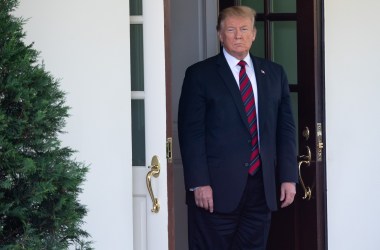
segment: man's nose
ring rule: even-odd
[[[236,39],[240,39],[242,36],[242,32],[240,30],[236,30],[236,31],[235,35]]]

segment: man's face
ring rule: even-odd
[[[218,33],[219,39],[228,53],[240,60],[244,59],[244,57],[248,54],[252,44],[255,39],[256,35],[256,30],[253,26],[252,19],[243,17],[227,17],[221,24],[220,29]]]

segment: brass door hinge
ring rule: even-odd
[[[168,163],[172,163],[173,149],[172,141],[172,137],[168,137],[170,138],[167,138],[166,145],[166,157],[168,161]]]

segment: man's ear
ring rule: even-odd
[[[223,39],[221,34],[220,31],[217,31],[217,35],[221,44],[223,44]]]
[[[254,25],[253,30],[253,40],[252,41],[254,42],[256,37],[257,31],[256,27]]]

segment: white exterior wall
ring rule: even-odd
[[[327,152],[328,224],[329,250],[355,250],[359,249],[372,250],[380,249],[379,227],[380,223],[380,202],[378,191],[380,184],[380,163],[378,159],[379,153],[380,131],[380,79],[379,75],[380,69],[380,37],[378,19],[380,2],[376,0],[355,1],[351,0],[336,0],[332,1],[325,1],[325,35],[326,89],[326,132],[327,136],[326,147]]]
[[[54,0],[22,0],[16,14],[25,18],[30,18],[25,27],[28,42],[35,42],[34,47],[41,52],[41,57],[46,65],[46,69],[51,72],[54,77],[61,79],[61,89],[67,92],[67,103],[71,108],[70,112],[71,116],[67,121],[66,132],[62,137],[64,144],[78,151],[75,159],[88,163],[90,167],[81,201],[88,207],[89,211],[84,228],[91,234],[95,249],[101,250],[116,249],[132,250],[132,178],[130,136],[131,130],[130,93],[129,18],[129,1],[111,0],[106,1],[96,0],[66,0],[62,1]]]

